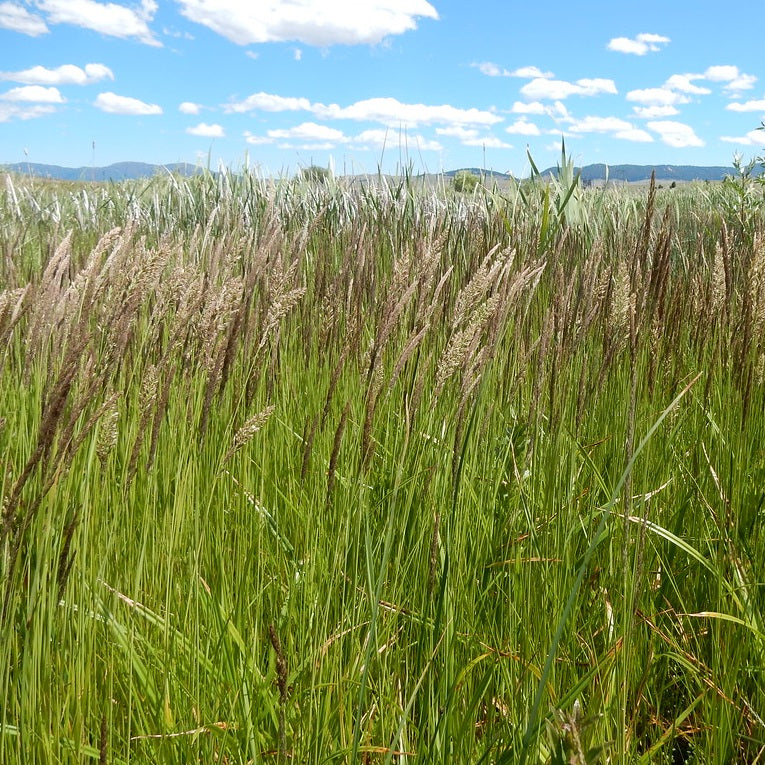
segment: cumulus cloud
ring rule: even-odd
[[[108,113],[126,115],[155,115],[162,114],[162,108],[158,105],[146,103],[134,98],[118,95],[112,92],[104,92],[99,94],[94,103],[95,106],[101,110]]]
[[[341,131],[317,124],[308,122],[292,128],[268,130],[265,136],[254,135],[247,130],[244,134],[246,142],[252,145],[264,145],[275,144],[284,149],[317,150],[330,150],[340,145],[359,150],[378,150],[387,146],[404,145],[426,151],[441,151],[444,147],[437,141],[428,139],[420,135],[403,135],[379,128],[365,130],[355,136],[347,136]],[[294,143],[290,141],[304,141],[304,143]]]
[[[551,78],[554,76],[552,72],[545,72],[534,66],[529,66],[521,67],[511,71],[505,68],[500,67],[492,62],[485,62],[475,65],[484,75],[492,77],[514,77],[530,79],[539,78]]]
[[[545,105],[538,101],[536,101],[527,103],[515,101],[510,111],[516,114],[527,114],[542,115],[546,113]]]
[[[731,65],[718,65],[710,66],[704,73],[704,77],[711,81],[726,83],[722,88],[732,94],[744,90],[751,89],[757,81],[756,76],[740,72],[737,66]]]
[[[765,131],[761,130],[753,130],[748,132],[745,136],[734,137],[730,136],[721,136],[720,140],[742,146],[748,146],[765,147]]]
[[[281,112],[286,111],[311,111],[312,107],[310,101],[305,98],[286,97],[259,92],[251,95],[242,101],[234,102],[224,105],[224,111],[228,113],[243,113],[254,111]]]
[[[359,150],[377,150],[398,145],[417,149],[423,151],[441,151],[444,147],[436,140],[429,139],[419,134],[410,134],[378,128],[365,130],[354,136],[349,136],[338,130],[312,122],[307,122],[291,128],[268,130],[264,136],[254,135],[247,130],[244,134],[245,140],[252,145],[263,145],[274,144],[283,149],[314,150],[330,150],[340,145]]]
[[[462,140],[468,140],[476,138],[479,134],[479,130],[472,128],[466,128],[459,126],[450,126],[452,127],[436,128],[435,133],[439,135],[458,138]]]
[[[632,128],[617,131],[612,134],[614,138],[636,142],[653,142],[654,140],[652,136],[647,131],[637,128],[632,127]]]
[[[688,94],[697,95],[704,95],[712,93],[710,89],[696,85],[692,81],[695,79],[701,79],[703,75],[685,74],[675,74],[668,78],[663,87],[673,90]]]
[[[502,118],[491,112],[474,108],[464,109],[445,104],[441,105],[408,104],[389,97],[381,97],[359,101],[345,107],[334,104],[327,105],[315,104],[311,106],[311,111],[323,119],[345,119],[377,122],[394,127],[438,124],[488,126],[501,122]]]
[[[33,105],[20,105],[17,103],[4,103],[0,102],[0,123],[9,122],[14,119],[23,120],[27,120],[36,118],[56,112],[56,106],[35,104]]]
[[[680,112],[674,106],[668,105],[663,106],[659,105],[655,106],[649,106],[641,107],[637,106],[633,107],[633,111],[636,116],[642,119],[655,119],[677,115]]]
[[[674,121],[666,120],[664,121],[648,121],[647,127],[658,134],[663,142],[675,148],[698,147],[704,146],[705,142],[696,135],[692,127],[686,124]]]
[[[554,77],[553,72],[545,72],[534,66],[524,66],[526,67],[521,67],[510,72],[510,76],[521,78],[533,79],[537,78],[550,79]]]
[[[348,147],[358,150],[368,150],[373,149],[380,150],[386,147],[399,147],[415,149],[419,151],[442,151],[443,147],[441,143],[418,134],[409,134],[403,135],[398,132],[393,132],[383,129],[369,129],[347,139]]]
[[[629,122],[616,117],[587,116],[581,119],[571,121],[569,127],[570,131],[575,134],[588,133],[596,133],[609,134],[615,138],[639,142],[653,142],[652,136],[644,130],[635,127]]]
[[[495,77],[510,76],[509,70],[503,68],[492,62],[483,62],[475,65],[481,73],[490,77]]]
[[[427,139],[420,135],[415,135],[413,136],[408,136],[405,142],[404,142],[406,146],[412,145],[413,149],[415,146],[418,151],[430,151],[439,152],[443,150],[443,147],[441,143],[435,140]]]
[[[215,138],[222,138],[226,136],[223,127],[218,124],[209,124],[202,122],[195,126],[187,128],[186,131],[188,134],[200,137]]]
[[[382,97],[363,100],[347,105],[312,103],[308,99],[300,97],[285,97],[261,92],[252,95],[241,101],[224,105],[224,111],[239,113],[254,111],[280,112],[285,111],[304,111],[309,112],[322,119],[341,119],[376,122],[393,127],[412,126],[423,124],[437,124],[479,126],[490,126],[503,120],[492,112],[474,108],[462,109],[447,104],[439,105],[413,104],[403,103],[394,98]]]
[[[462,144],[466,146],[500,149],[513,149],[512,145],[495,136],[483,136],[481,137],[473,138],[462,141]]]
[[[619,37],[611,39],[606,47],[610,50],[627,54],[632,54],[641,56],[645,55],[649,52],[656,52],[662,49],[660,46],[670,42],[670,38],[661,35],[648,33],[642,33],[633,38]]]
[[[70,24],[88,29],[109,36],[121,38],[134,38],[148,45],[161,46],[160,42],[155,38],[148,25],[152,20],[157,9],[156,0],[141,0],[140,6],[135,9],[113,3],[101,3],[94,0],[38,0],[37,5],[47,16],[47,21],[52,24]]]
[[[521,95],[533,100],[551,99],[556,100],[564,99],[572,95],[591,96],[602,94],[616,94],[617,90],[613,80],[600,78],[590,79],[586,78],[578,80],[574,83],[560,80],[537,77],[520,88]]]
[[[615,117],[585,116],[587,117],[572,121],[569,126],[571,131],[581,133],[609,133],[621,130],[628,130],[633,127],[630,123]]]
[[[15,102],[48,103],[63,103],[65,99],[61,95],[57,88],[53,87],[48,88],[35,85],[13,88],[0,96],[1,100]]]
[[[745,102],[733,102],[728,104],[725,108],[728,110],[738,112],[755,112],[760,111],[765,112],[765,99],[761,99],[757,100],[752,100]]]
[[[267,131],[269,137],[277,139],[292,139],[324,141],[331,141],[335,142],[344,140],[344,135],[342,131],[312,122],[305,122],[295,127],[287,129],[275,129]]]
[[[739,76],[739,71],[737,66],[729,65],[716,65],[708,67],[704,74],[705,78],[712,81],[723,82],[731,81],[735,79]]]
[[[23,6],[15,2],[0,2],[0,28],[6,29],[30,36],[35,37],[48,33],[49,30],[43,19],[31,13]]]
[[[537,125],[522,118],[522,119],[517,120],[512,124],[506,127],[505,130],[507,133],[531,136],[535,136],[540,135],[540,131]]]
[[[201,110],[201,105],[191,102],[183,102],[179,104],[178,110],[182,113],[189,115],[198,115]]]
[[[246,142],[252,145],[265,145],[273,143],[274,139],[268,136],[259,136],[251,134],[249,131],[245,131],[243,135],[244,135]]]
[[[673,106],[679,104],[690,103],[690,98],[686,95],[682,94],[665,87],[639,89],[627,92],[626,100],[637,102],[646,106]]]
[[[724,87],[724,90],[734,93],[743,90],[751,89],[757,81],[757,76],[742,73],[736,78],[727,83]]]
[[[439,19],[436,9],[426,0],[273,0],[268,2],[244,3],[239,0],[178,0],[183,15],[192,21],[203,25],[233,42],[242,45],[259,43],[292,41],[322,47],[334,45],[377,44],[387,37],[416,29],[418,18]]]
[[[480,135],[479,130],[472,128],[466,128],[459,126],[449,126],[451,127],[435,128],[436,135],[458,138],[463,145],[468,146],[484,146],[487,148],[511,148],[513,147],[495,136]]]
[[[0,80],[9,80],[30,85],[88,85],[107,78],[114,80],[113,72],[103,64],[91,63],[82,68],[69,64],[63,65],[53,69],[37,66],[25,70],[14,72],[0,72]]]

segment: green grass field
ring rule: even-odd
[[[357,185],[210,173],[188,180],[169,177],[108,187],[5,178],[0,198],[0,761],[4,763],[620,763],[765,763],[765,219],[762,187],[745,179],[715,186],[580,190],[569,176],[551,184],[525,182],[509,190],[421,188],[406,176]]]

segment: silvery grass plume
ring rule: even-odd
[[[242,427],[236,432],[231,445],[224,457],[223,462],[227,461],[251,440],[255,434],[265,426],[275,409],[275,405],[270,405],[246,421]]]

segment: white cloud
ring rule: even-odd
[[[275,139],[294,139],[318,141],[343,141],[345,137],[342,131],[312,122],[305,122],[295,127],[287,129],[273,129],[266,132],[268,136]]]
[[[314,143],[296,144],[284,142],[277,144],[277,147],[282,150],[311,151],[328,151],[334,149],[336,145],[330,142],[320,143]]]
[[[439,152],[443,150],[442,144],[435,140],[427,139],[420,135],[408,136],[405,143],[407,146],[411,146],[419,151],[432,151]]]
[[[180,31],[170,27],[164,26],[161,32],[166,36],[178,39],[193,40],[195,39],[193,35],[186,31]]]
[[[397,132],[393,132],[389,130],[376,128],[365,130],[355,136],[345,139],[350,148],[358,150],[380,150],[387,147],[392,148],[400,146],[425,151],[442,151],[443,147],[438,141],[427,139],[419,134],[411,134],[404,136]]]
[[[691,126],[680,122],[665,120],[667,121],[648,121],[647,127],[657,133],[663,142],[669,145],[677,148],[696,147],[700,147],[705,145],[704,141],[697,136]]]
[[[615,117],[586,116],[584,118],[572,121],[569,128],[573,132],[583,133],[584,132],[588,133],[592,132],[597,133],[609,133],[621,130],[628,130],[633,127],[630,123]]]
[[[613,135],[614,138],[636,142],[653,142],[654,140],[652,136],[646,131],[635,127],[627,129],[616,131]]]
[[[491,62],[486,62],[475,65],[484,75],[492,77],[514,77],[531,79],[538,78],[551,78],[554,76],[552,72],[545,72],[534,66],[525,66],[511,71],[505,68],[502,68]]]
[[[439,135],[458,138],[461,140],[470,140],[476,138],[479,134],[478,130],[470,128],[465,128],[461,126],[449,126],[451,127],[440,128],[436,128],[435,133]]]
[[[525,66],[514,70],[508,74],[513,77],[533,79],[537,78],[550,79],[554,77],[553,72],[545,72],[534,66]]]
[[[241,101],[224,105],[224,110],[228,113],[241,113],[258,110],[271,112],[292,111],[307,111],[322,119],[377,122],[394,128],[409,127],[420,125],[443,124],[450,126],[490,126],[502,121],[503,118],[491,112],[474,108],[463,109],[446,104],[438,105],[414,104],[403,103],[394,98],[382,97],[363,100],[347,105],[312,103],[304,97],[285,97],[261,92],[252,95]]]
[[[186,131],[189,134],[200,137],[217,138],[222,138],[226,136],[223,127],[218,124],[209,124],[202,122],[195,126],[187,128]]]
[[[228,113],[243,113],[253,111],[279,112],[286,111],[311,111],[312,106],[309,100],[305,98],[284,97],[262,92],[258,92],[239,102],[232,102],[224,106],[224,111]]]
[[[651,106],[641,107],[637,106],[633,107],[633,112],[638,118],[647,119],[655,119],[677,115],[680,112],[675,107],[670,105],[662,106]]]
[[[572,95],[591,96],[602,94],[616,94],[617,90],[613,80],[600,78],[592,79],[581,79],[573,83],[561,80],[549,79],[538,77],[521,87],[520,91],[524,96],[533,100],[548,99],[553,99],[557,100],[564,99]]]
[[[135,9],[113,3],[101,3],[94,0],[38,0],[37,5],[47,16],[47,21],[52,24],[73,24],[109,36],[121,38],[135,38],[148,45],[161,46],[160,42],[155,38],[148,25],[152,20],[157,9],[156,0],[141,0],[140,6]]]
[[[330,150],[340,144],[359,150],[378,150],[387,146],[392,147],[399,145],[426,151],[440,151],[444,148],[438,141],[429,139],[417,134],[401,134],[400,132],[377,128],[365,130],[355,136],[346,136],[342,131],[312,122],[307,122],[292,128],[268,130],[266,136],[258,136],[246,131],[244,135],[246,142],[252,145],[262,145],[275,144],[282,149],[316,150]],[[291,141],[302,141],[305,143],[291,143]]]
[[[0,72],[0,80],[9,80],[31,85],[88,85],[106,78],[114,80],[113,72],[103,64],[90,63],[83,68],[69,64],[60,66],[55,69],[50,69],[40,66],[36,66],[25,70],[14,72]]]
[[[146,103],[134,98],[118,95],[112,92],[104,92],[99,94],[94,103],[96,107],[105,112],[114,114],[131,115],[153,115],[162,114],[162,108],[158,105]]]
[[[674,74],[665,82],[664,87],[673,90],[689,94],[700,95],[704,95],[712,93],[710,89],[699,86],[693,84],[692,80],[697,79],[701,79],[702,75],[686,74]]]
[[[57,103],[63,103],[64,99],[58,89],[54,87],[47,88],[37,85],[32,85],[13,88],[0,96],[1,100],[16,102]]]
[[[201,105],[196,103],[190,102],[183,102],[179,104],[178,110],[182,113],[189,115],[198,115],[201,110]]]
[[[610,79],[600,78],[584,78],[576,81],[576,85],[582,90],[576,94],[586,96],[594,96],[600,94],[617,94],[617,90],[614,81]]]
[[[587,116],[578,120],[572,120],[569,127],[570,131],[575,134],[588,133],[599,133],[608,134],[617,139],[639,142],[653,142],[652,136],[644,130],[636,128],[629,122],[616,117]]]
[[[436,9],[426,0],[270,0],[266,2],[243,2],[239,0],[178,0],[181,7],[181,13],[190,20],[208,27],[218,34],[240,45],[258,43],[296,41],[309,45],[325,47],[337,44],[378,44],[386,37],[416,29],[418,18],[439,19]]]
[[[690,97],[664,87],[653,88],[639,89],[631,91],[626,94],[626,99],[630,101],[635,101],[647,106],[673,106],[679,104],[690,103]]]
[[[295,61],[301,61],[302,57],[302,50],[298,48],[296,48],[293,53],[293,57]]]
[[[496,64],[491,62],[484,62],[475,65],[479,70],[483,74],[490,77],[495,77],[510,76],[510,72],[506,69],[500,67]]]
[[[8,122],[14,119],[25,120],[32,119],[47,115],[56,112],[56,107],[49,105],[21,105],[14,103],[0,103],[0,123]]]
[[[765,112],[765,99],[758,100],[751,100],[743,103],[735,102],[729,103],[725,108],[728,110],[738,112],[755,112],[760,111]]]
[[[757,81],[757,76],[742,73],[740,76],[732,80],[724,86],[724,90],[734,93],[743,90],[751,89]]]
[[[632,54],[641,56],[651,52],[656,52],[662,49],[659,47],[670,42],[670,38],[656,34],[642,33],[633,38],[617,37],[609,41],[607,48],[610,50],[627,54]]]
[[[502,118],[491,112],[474,108],[462,109],[446,104],[441,105],[407,104],[390,97],[382,97],[363,100],[344,107],[334,104],[327,105],[315,104],[311,106],[311,111],[321,118],[328,119],[346,119],[377,122],[394,127],[440,123],[450,125],[463,125],[488,126],[501,122]]]
[[[710,66],[704,73],[704,77],[709,80],[719,82],[726,82],[736,79],[739,75],[739,71],[737,66],[729,65],[718,65],[714,66]]]
[[[443,128],[436,128],[436,134],[442,136],[458,138],[462,144],[466,146],[483,146],[487,148],[512,148],[511,145],[494,136],[482,136],[477,129],[470,128],[466,128],[459,126],[451,126]]]
[[[50,32],[44,21],[40,17],[30,13],[24,6],[14,2],[0,2],[0,28],[6,29],[30,36],[35,37]]]
[[[363,131],[359,134],[348,140],[353,148],[362,149],[370,149],[368,148],[380,149],[386,146],[396,145],[395,137],[388,130],[376,128]]]
[[[546,113],[545,105],[538,101],[527,103],[515,101],[510,111],[516,114],[530,114],[541,115]]]
[[[513,149],[512,145],[503,141],[499,138],[494,136],[485,136],[463,140],[462,144],[466,146],[480,147],[500,149]]]
[[[730,93],[734,93],[743,90],[751,89],[757,81],[756,76],[740,72],[737,66],[731,65],[718,65],[711,66],[704,72],[704,77],[712,81],[726,83],[723,88]]]
[[[743,146],[748,146],[765,147],[765,130],[752,130],[744,136],[737,137],[725,136],[719,137],[722,141]]]
[[[527,119],[522,118],[505,128],[506,133],[533,136],[540,135],[540,131],[537,125],[526,120]]]
[[[246,142],[252,145],[264,145],[273,143],[273,138],[266,136],[257,136],[252,134],[248,131],[245,131],[243,135],[244,135]]]

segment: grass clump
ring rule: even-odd
[[[765,749],[762,617],[765,395],[765,224],[759,204],[742,216],[736,190],[703,187],[585,190],[541,181],[460,196],[380,177],[363,184],[278,181],[224,174],[77,189],[8,177],[0,204],[0,571],[0,761],[7,762],[633,762],[755,762]]]

